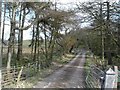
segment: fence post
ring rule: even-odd
[[[105,84],[105,90],[107,90],[109,87],[109,90],[113,90],[115,81],[115,73],[110,67],[109,69],[106,73]]]
[[[16,74],[15,76],[16,73],[15,72],[15,65],[13,68],[13,78],[17,79],[16,78]]]
[[[115,74],[115,79],[114,88],[117,88],[118,76],[118,67],[116,66],[114,66]]]
[[[23,67],[22,65],[21,69],[18,74],[17,83],[17,89],[19,87],[19,83],[21,75],[22,75]]]

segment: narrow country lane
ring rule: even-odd
[[[42,81],[38,82],[37,85],[36,85],[32,88],[85,88],[85,79],[84,70],[85,56],[85,52],[81,52],[83,53],[80,53],[77,55],[76,56],[73,60],[63,67],[52,74],[46,78]]]

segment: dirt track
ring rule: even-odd
[[[85,88],[84,71],[85,55],[85,53],[80,54],[80,52],[73,60],[63,67],[52,74],[46,78],[42,81],[38,82],[37,85],[36,85],[32,88]]]

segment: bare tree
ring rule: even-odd
[[[14,37],[15,32],[14,34],[15,26],[15,13],[16,9],[15,5],[14,7],[15,3],[12,3],[12,14],[10,22],[11,25],[10,30],[10,34],[8,46],[8,56],[7,67],[8,71],[11,67],[11,64],[12,54],[13,47],[14,43],[13,45]]]
[[[4,13],[3,18],[3,22],[2,35],[2,44],[3,42],[4,44],[4,34],[5,24],[6,12],[6,4],[4,4]],[[3,43],[1,49],[1,56],[3,56]]]
[[[18,49],[17,56],[17,60],[21,62],[22,57],[22,53],[23,43],[23,30],[19,30],[18,41]],[[19,27],[23,28],[24,26],[26,16],[29,12],[26,13],[26,9],[21,2],[21,8],[19,18]]]

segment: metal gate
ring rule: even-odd
[[[85,79],[86,84],[86,87],[89,88],[102,88],[104,83],[104,78],[105,74],[102,70],[95,66],[90,66],[90,67],[87,72],[86,81]]]

